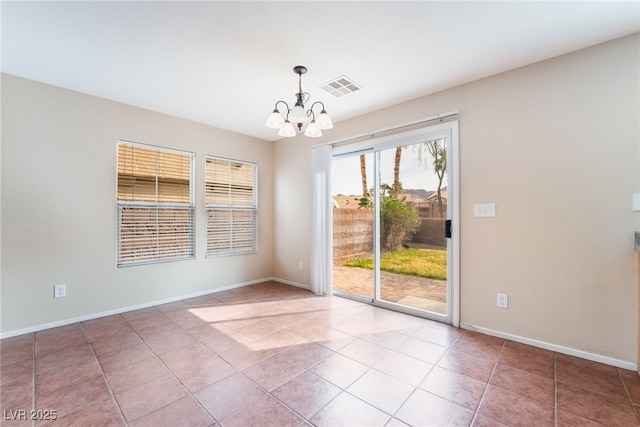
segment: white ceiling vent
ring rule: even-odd
[[[343,75],[332,80],[325,84],[320,86],[320,88],[330,93],[337,97],[343,96],[362,89],[362,88],[347,77]]]

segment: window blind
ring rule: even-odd
[[[117,266],[122,266],[146,263],[185,259],[192,259],[194,255],[194,248],[193,159],[193,153],[177,151],[121,141],[118,145],[118,187],[117,194],[118,216],[118,243]]]
[[[207,215],[207,255],[212,256],[245,253],[257,251],[257,169],[255,163],[227,159],[218,157],[208,156],[206,160],[205,185],[205,200]]]

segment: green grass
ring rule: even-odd
[[[412,248],[391,252],[387,252],[381,255],[381,270],[396,273],[416,276],[440,280],[447,280],[447,252],[443,250],[419,249]],[[358,267],[362,268],[373,269],[373,260],[370,258],[358,258],[347,260],[343,265],[351,267]]]

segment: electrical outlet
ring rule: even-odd
[[[54,298],[61,298],[66,296],[66,285],[64,284],[54,285]]]
[[[498,293],[497,296],[497,307],[502,308],[508,308],[508,294],[502,293]]]
[[[303,268],[303,261],[299,261],[298,263],[298,267],[301,271]]]

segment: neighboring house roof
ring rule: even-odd
[[[436,190],[436,192],[433,193],[425,200],[430,201],[436,199],[438,195]],[[442,199],[447,199],[447,189],[445,188],[441,190],[441,195]]]
[[[334,208],[349,209],[360,209],[359,202],[360,196],[333,196],[333,204]]]

